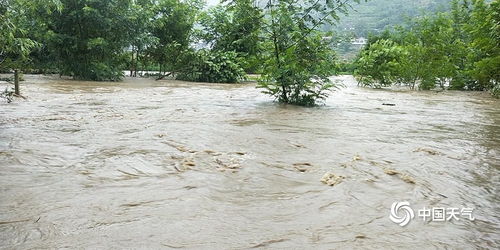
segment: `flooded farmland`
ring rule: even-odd
[[[500,101],[480,92],[419,92],[359,88],[351,76],[335,78],[346,86],[329,96],[325,106],[309,108],[276,104],[252,84],[207,84],[130,78],[118,83],[81,82],[50,77],[26,75],[20,89],[28,99],[0,103],[0,248],[177,248],[196,249],[301,248],[305,249],[364,248],[478,248],[498,249],[500,245],[500,135]],[[424,221],[417,216],[406,226],[400,226],[389,219],[391,204],[397,201],[408,201],[415,210],[423,207],[474,208],[474,220]]]

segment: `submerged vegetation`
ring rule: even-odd
[[[184,68],[177,77],[177,79],[191,81],[217,83],[235,83],[245,78],[245,71],[240,67],[238,55],[235,51],[218,51],[200,50],[191,54]]]
[[[310,106],[328,97],[328,91],[335,87],[328,77],[334,74],[335,57],[326,39],[322,39],[325,35],[318,31],[319,26],[338,20],[338,12],[347,12],[349,5],[349,1],[306,1],[301,5],[292,0],[284,0],[278,1],[268,0],[266,6],[266,22],[263,33],[265,37],[264,47],[266,52],[264,56],[264,66],[262,72],[262,79],[257,87],[264,88],[265,92],[275,97],[279,102]]]
[[[407,85],[412,89],[417,88],[425,90],[437,88],[459,90],[489,90],[494,95],[499,96],[500,82],[500,1],[494,1],[489,4],[482,0],[471,1],[463,0],[454,0],[449,11],[430,16],[425,16],[414,19],[405,27],[400,27],[392,31],[388,31],[370,38],[368,44],[360,53],[356,61],[356,67],[355,74],[361,84],[374,87],[390,86],[394,84]]]
[[[339,72],[354,72],[363,86],[382,87],[400,84],[421,89],[443,88],[465,90],[489,90],[498,97],[500,90],[498,84],[500,71],[499,40],[499,2],[454,0],[449,11],[430,16],[419,17],[404,26],[371,36],[366,46],[362,49],[355,62],[340,62],[332,49],[338,41],[347,39],[324,31],[332,28],[339,20],[339,15],[348,13],[355,3],[367,2],[363,0],[307,0],[300,3],[290,0],[225,0],[216,6],[207,9],[203,0],[49,0],[0,0],[0,71],[20,70],[25,72],[56,73],[83,80],[106,81],[120,81],[124,76],[124,71],[130,72],[130,76],[137,76],[137,71],[148,70],[156,71],[159,79],[167,76],[190,81],[233,83],[246,79],[246,73],[260,74],[257,86],[280,102],[308,106],[316,105],[326,98],[334,86],[329,77]]]

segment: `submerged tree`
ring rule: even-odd
[[[469,73],[476,80],[475,89],[482,90],[491,89],[496,96],[500,96],[500,10],[500,2],[496,0],[487,5],[484,0],[478,0],[474,2],[470,20],[467,26],[472,38],[471,47],[475,53],[470,56],[473,62],[471,69]]]
[[[329,78],[333,74],[335,58],[333,52],[328,45],[328,41],[319,30],[322,25],[335,22],[338,18],[338,13],[346,13],[350,6],[349,3],[359,1],[339,0],[309,0],[299,3],[294,0],[268,0],[265,9],[265,22],[264,32],[265,42],[264,67],[261,81],[259,83],[259,88],[264,88],[265,92],[275,97],[279,102],[309,106],[315,105],[320,101],[325,99],[334,85]]]
[[[40,0],[31,1],[25,0],[0,0],[0,69],[7,70],[11,69],[14,70],[14,82],[15,86],[14,95],[20,95],[19,85],[20,71],[26,68],[31,61],[31,54],[35,48],[39,47],[40,43],[38,42],[29,34],[33,24],[29,18],[36,10],[45,13],[50,13],[54,10],[61,10],[61,3],[57,0],[44,1]]]
[[[160,0],[155,2],[153,9],[153,16],[151,33],[157,41],[155,45],[150,48],[148,52],[151,56],[160,66],[160,74],[163,72],[172,72],[181,70],[185,61],[185,56],[190,53],[190,45],[193,26],[197,17],[199,9],[202,7],[202,3],[198,1],[189,1],[185,2],[176,0]]]
[[[136,0],[131,2],[130,8],[127,14],[127,34],[129,42],[128,55],[129,58],[128,63],[128,68],[130,71],[130,76],[136,77],[140,66],[147,64],[147,50],[156,44],[157,44],[158,40],[151,32],[153,25],[152,21],[154,14],[153,8],[154,6],[154,0]]]
[[[359,55],[357,61],[358,68],[356,72],[359,78],[366,79],[372,79],[380,85],[390,85],[396,83],[406,84],[413,88],[418,85],[419,89],[448,88],[458,90],[489,90],[495,95],[499,95],[500,69],[500,36],[499,27],[500,17],[499,13],[500,3],[496,1],[488,3],[483,0],[476,0],[472,2],[465,0],[453,0],[450,12],[438,13],[432,16],[425,16],[414,19],[405,28],[401,27],[386,35],[387,46],[374,46],[370,44]],[[373,55],[386,55],[388,51],[400,51],[400,55],[390,60],[373,60]],[[387,78],[380,77],[381,74],[391,76]]]
[[[356,69],[355,73],[358,77],[358,82],[366,86],[370,86],[378,88],[391,85],[395,79],[395,72],[401,58],[403,56],[400,48],[391,40],[380,39],[373,43],[369,44],[365,49],[361,51],[358,59],[356,62]]]

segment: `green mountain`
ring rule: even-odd
[[[370,0],[366,2],[363,0],[361,3],[352,5],[353,8],[347,16],[342,16],[338,25],[332,29],[342,33],[347,32],[352,33],[356,36],[366,36],[372,32],[379,32],[392,27],[403,23],[406,18],[420,15],[426,13],[448,10],[450,5],[451,0]]]

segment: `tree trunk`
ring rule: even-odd
[[[140,51],[138,48],[136,51],[136,57],[134,63],[134,77],[137,77],[138,66]]]
[[[19,83],[19,72],[16,68],[16,70],[14,70],[14,79],[15,91],[15,95],[20,96]]]
[[[132,48],[130,67],[130,77],[133,77],[134,67],[134,49]]]

